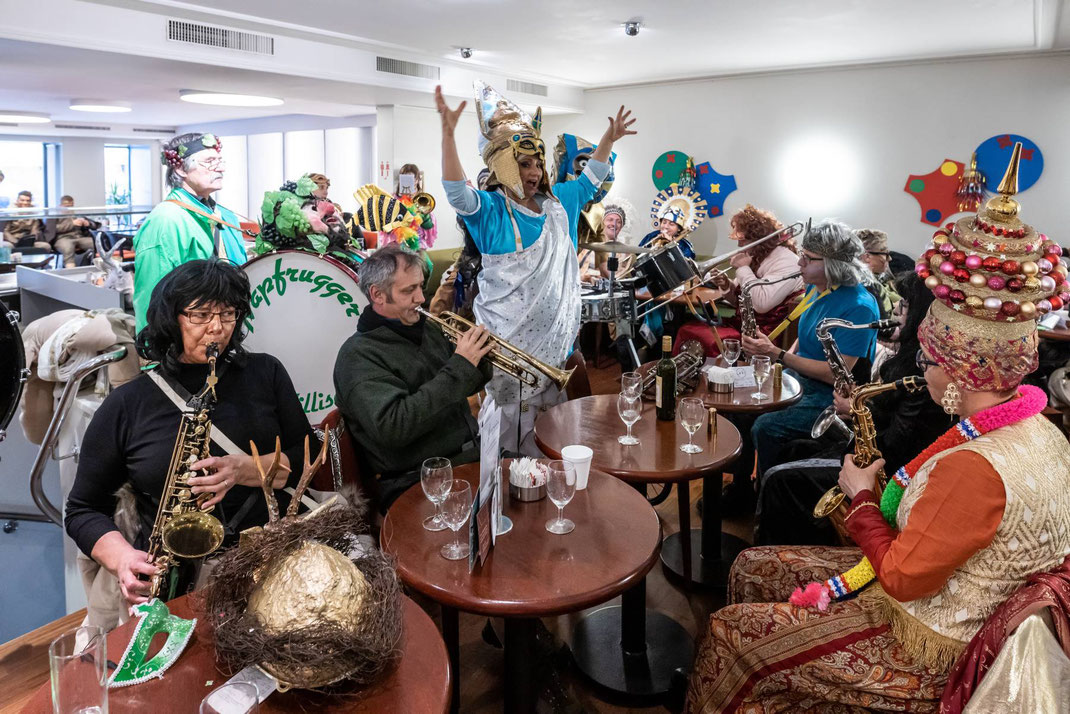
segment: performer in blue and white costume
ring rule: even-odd
[[[451,110],[437,87],[436,102],[443,121],[443,183],[449,202],[464,221],[482,256],[482,270],[478,278],[479,292],[473,307],[477,322],[516,347],[549,364],[561,367],[568,357],[580,326],[579,276],[576,249],[578,220],[583,206],[590,201],[609,172],[608,160],[615,141],[635,131],[629,129],[633,121],[622,106],[609,125],[580,178],[550,188],[545,163],[545,145],[541,138],[541,108],[533,119],[486,84],[476,81],[476,101],[481,135],[480,150],[491,173],[486,192],[467,185],[456,147],[454,129],[466,102]],[[566,396],[543,377],[537,387],[522,387],[515,379],[497,372],[487,387],[488,396],[483,411],[501,410],[500,448],[540,457],[541,453],[534,444],[533,425],[539,412],[564,400]]]

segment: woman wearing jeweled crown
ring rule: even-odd
[[[1070,450],[1062,433],[1041,414],[1047,399],[1041,390],[1020,383],[1038,365],[1036,315],[1062,306],[1070,296],[1059,246],[1019,220],[1015,193],[1016,156],[997,196],[975,217],[961,218],[950,230],[940,229],[915,269],[936,297],[918,331],[921,347],[916,357],[933,399],[962,420],[895,473],[878,498],[876,472],[883,460],[861,469],[848,455],[839,482],[851,503],[845,523],[858,548],[757,547],[741,554],[730,573],[729,606],[713,614],[691,678],[687,710],[701,712],[842,710],[937,712],[952,665],[992,613],[1033,575],[1056,570],[1070,552]]]
[[[609,124],[579,179],[550,186],[546,169],[546,147],[541,137],[541,109],[532,117],[490,87],[476,81],[476,107],[479,120],[481,154],[491,172],[487,190],[477,190],[466,183],[453,134],[466,102],[452,110],[446,103],[440,88],[436,88],[436,103],[442,119],[443,145],[443,182],[449,202],[464,221],[483,258],[474,312],[478,322],[511,344],[551,365],[561,366],[568,357],[580,325],[579,279],[576,249],[579,214],[609,173],[608,161],[615,141],[632,133],[633,120],[623,106]],[[484,411],[501,410],[500,447],[534,456],[542,455],[535,446],[532,430],[537,413],[564,400],[565,394],[544,379],[538,388],[521,387],[515,380],[499,373],[488,383]]]

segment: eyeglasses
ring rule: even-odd
[[[197,164],[208,170],[217,171],[221,171],[225,169],[226,165],[224,158],[214,157],[206,159],[197,160]]]
[[[184,311],[183,313],[192,325],[205,325],[211,323],[213,318],[218,316],[222,325],[232,324],[237,321],[237,310],[230,309],[218,312],[208,311]]]
[[[891,254],[890,252],[867,251],[868,255],[885,258],[885,259],[889,259]]]
[[[930,367],[937,367],[940,365],[936,362],[928,359],[924,356],[923,350],[919,349],[916,354],[916,365],[920,371],[925,372]]]
[[[801,264],[805,265],[814,262],[820,262],[824,261],[824,258],[818,257],[813,257],[803,252],[800,256],[800,260]]]

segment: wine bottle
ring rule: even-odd
[[[655,402],[657,419],[665,421],[675,421],[676,391],[677,367],[671,356],[672,350],[672,337],[664,336],[662,342],[662,358],[655,366],[655,379],[656,389]]]

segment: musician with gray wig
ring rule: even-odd
[[[849,227],[842,223],[827,220],[812,226],[802,242],[798,264],[807,289],[799,308],[791,313],[798,318],[798,338],[789,350],[781,349],[761,333],[755,338],[743,337],[743,347],[748,354],[767,355],[797,377],[805,390],[802,399],[790,408],[762,415],[755,421],[751,434],[756,449],[759,475],[777,463],[778,451],[792,439],[809,438],[812,424],[822,410],[832,403],[835,377],[816,334],[817,327],[825,318],[839,318],[854,324],[864,324],[880,319],[876,301],[865,286],[874,279],[861,260],[865,248]],[[868,330],[834,330],[832,332],[848,369],[857,368],[865,373],[860,381],[867,383],[869,367],[875,355],[876,333]]]

